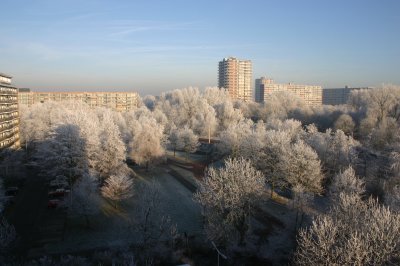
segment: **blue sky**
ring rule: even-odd
[[[325,87],[362,86],[375,86],[384,83],[400,84],[400,0],[349,0],[345,1],[315,0],[214,1],[188,0],[140,1],[46,0],[0,0],[0,71],[13,76],[15,85],[40,91],[53,90],[135,90],[143,94],[158,94],[162,91],[193,86],[202,88],[217,85],[217,64],[222,58],[232,56],[253,61],[253,78],[264,76],[272,77],[277,82],[291,82],[321,85]]]

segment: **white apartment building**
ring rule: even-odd
[[[286,84],[276,84],[272,79],[264,77],[255,80],[256,87],[255,90],[255,96],[256,102],[262,103],[268,98],[270,94],[275,92],[282,91],[287,91],[291,92],[295,94],[305,101],[305,103],[311,106],[315,106],[322,105],[322,86],[302,85],[290,83]]]
[[[234,57],[225,58],[219,62],[218,86],[227,90],[229,94],[232,99],[238,99],[246,101],[252,101],[252,64],[250,60],[240,60]]]
[[[346,86],[345,88],[324,88],[323,91],[323,104],[326,105],[340,105],[347,104],[348,99],[350,95],[353,90],[368,89],[372,89],[368,87],[360,88],[362,87],[354,88],[350,88]]]
[[[139,97],[138,93],[134,92],[33,92],[25,89],[19,91],[19,104],[24,105],[30,106],[36,103],[41,103],[49,101],[79,101],[87,103],[91,107],[104,107],[113,109],[113,110],[121,112],[136,109],[138,106]]]
[[[17,148],[20,146],[19,133],[19,123],[18,100],[18,90],[11,85],[12,77],[2,73],[0,73],[0,150],[8,148]]]

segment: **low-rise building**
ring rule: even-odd
[[[79,101],[87,103],[91,107],[104,107],[113,109],[120,112],[132,110],[137,108],[139,100],[139,95],[135,92],[35,92],[25,89],[19,91],[19,104],[24,105],[30,106],[36,103],[43,103],[49,101]]]
[[[346,104],[350,95],[351,91],[355,90],[364,89],[370,89],[368,88],[350,88],[346,86],[345,88],[324,88],[323,91],[323,95],[322,97],[324,106],[325,105],[339,105]]]
[[[256,102],[262,103],[268,98],[270,94],[280,91],[288,91],[293,93],[305,101],[305,103],[311,106],[315,106],[322,105],[322,86],[307,85],[303,85],[290,83],[286,84],[279,84],[275,83],[272,79],[264,77],[259,78],[261,79],[256,79],[255,84],[256,84],[255,93],[255,98]]]

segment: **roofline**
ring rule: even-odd
[[[5,78],[10,78],[11,80],[12,76],[5,74],[0,72],[0,76],[7,77]]]

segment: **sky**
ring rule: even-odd
[[[162,92],[191,86],[202,88],[217,85],[218,61],[230,56],[253,61],[253,79],[265,76],[272,78],[279,83],[289,82],[330,87],[353,87],[378,86],[384,83],[400,84],[400,1],[396,0],[258,0],[237,1],[213,0],[150,0],[146,1],[126,0],[103,1],[85,0],[0,0],[0,71],[13,76],[14,85],[38,91],[136,91],[143,95],[151,94],[158,95]]]

